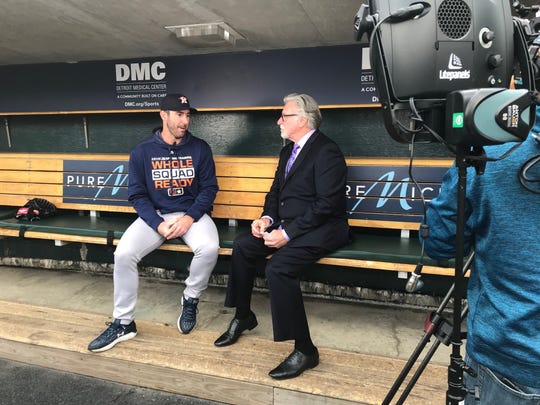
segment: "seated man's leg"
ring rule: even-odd
[[[189,275],[185,282],[186,286],[184,293],[184,297],[199,298],[204,290],[207,288],[209,279],[218,259],[219,245],[219,237],[217,229],[213,221],[209,216],[205,214],[196,222],[194,222],[186,234],[182,237],[185,242],[193,251],[194,255],[190,265]]]
[[[193,223],[188,231],[182,237],[185,242],[193,251],[194,255],[189,267],[189,275],[185,281],[186,287],[182,296],[182,303],[183,309],[177,323],[178,329],[183,333],[188,333],[196,326],[196,316],[199,299],[203,291],[207,288],[209,279],[218,259],[219,245],[219,237],[216,226],[211,218],[205,214],[198,221]]]
[[[235,240],[233,246],[232,263],[229,275],[225,304],[226,307],[236,308],[236,313],[227,330],[215,341],[215,345],[219,347],[231,345],[236,342],[243,331],[255,328],[258,324],[255,315],[251,310],[251,301],[252,291],[256,274],[256,269],[257,261],[274,252],[275,249],[265,247],[263,239],[254,237],[251,233],[246,233],[238,236]]]
[[[134,320],[138,286],[138,272],[137,265],[143,257],[160,246],[163,242],[164,238],[148,226],[142,219],[138,218],[124,233],[115,251],[114,274],[114,308],[113,312],[114,322],[110,323],[107,329],[89,344],[88,350],[95,352],[105,351],[122,341],[135,337],[137,333],[136,325]]]
[[[275,253],[269,261],[266,267],[266,276],[269,288],[273,323],[274,341],[281,341],[302,339],[309,335],[309,331],[300,284],[300,276],[307,266],[313,264],[328,252],[318,248],[290,247],[286,245]]]
[[[300,285],[300,275],[309,266],[313,264],[327,253],[326,249],[303,247],[293,247],[286,245],[275,253],[269,261],[266,267],[266,273],[270,294],[273,328],[275,341],[295,340],[295,349],[284,362],[270,372],[270,376],[277,379],[284,379],[298,376],[307,369],[315,367],[318,363],[319,359],[318,351],[311,339],[309,328]]]
[[[113,318],[129,321],[134,319],[138,288],[138,264],[142,258],[156,249],[164,242],[164,238],[144,222],[141,218],[137,218],[124,233],[114,253],[114,272],[113,276],[114,284],[114,305]]]
[[[262,238],[256,238],[250,233],[245,233],[236,237],[233,244],[232,263],[228,281],[225,303],[226,307],[236,308],[244,313],[241,315],[247,315],[245,312],[250,310],[251,299],[252,291],[256,274],[256,266],[257,262],[276,250],[266,247]]]

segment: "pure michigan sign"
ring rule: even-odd
[[[349,218],[356,219],[388,220],[412,222],[418,222],[423,214],[422,195],[426,201],[438,196],[442,178],[449,166],[422,166],[414,168],[414,176],[419,187],[414,186],[409,176],[408,166],[368,165],[349,165],[348,169],[347,192]],[[129,206],[127,199],[128,173],[128,160],[100,160],[96,161],[80,160],[64,160],[63,201],[73,203]],[[167,188],[171,196],[182,194],[182,186],[187,186],[194,175],[189,159],[180,161],[153,161],[153,176],[156,188]]]

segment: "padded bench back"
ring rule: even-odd
[[[0,206],[21,206],[29,199],[37,197],[47,199],[61,209],[118,212],[135,212],[127,201],[128,161],[129,156],[124,154],[34,154],[0,153]],[[422,201],[419,192],[410,181],[408,159],[376,158],[348,158],[347,162],[348,168],[347,190],[349,221],[352,226],[360,226],[399,229],[417,229],[422,215]],[[212,215],[217,218],[249,220],[260,216],[265,196],[271,185],[277,164],[277,157],[253,157],[215,156],[219,188]],[[428,201],[437,195],[443,174],[452,163],[451,159],[422,159],[414,161],[412,173]]]

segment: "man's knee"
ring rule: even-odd
[[[276,279],[283,278],[289,278],[294,277],[291,267],[283,264],[283,262],[276,266],[276,263],[270,259],[267,264],[265,268],[265,275],[269,282]]]
[[[280,251],[278,251],[269,259],[265,269],[265,273],[266,277],[269,281],[272,279],[299,279],[302,274],[309,265],[309,263],[297,263],[296,260],[288,261],[286,256],[280,254]]]
[[[203,256],[211,258],[217,258],[219,253],[219,247],[220,249],[219,242],[217,241],[206,241],[204,242],[199,245],[194,249],[194,253],[197,255]]]
[[[262,247],[264,247],[260,239],[256,238],[249,233],[239,234],[234,240],[233,243],[233,255],[240,255],[248,259],[255,259],[260,255],[264,256],[265,255],[262,251]]]
[[[236,236],[233,242],[233,250],[236,249],[242,249],[252,243],[252,239],[254,238],[251,234],[247,233],[243,233],[241,234]]]
[[[118,245],[114,252],[114,259],[115,263],[123,263],[121,264],[137,261],[136,256],[136,252],[129,248],[124,245],[120,244],[121,245]]]

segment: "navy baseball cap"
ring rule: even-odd
[[[177,93],[168,94],[162,99],[160,107],[161,110],[178,111],[186,110],[190,110],[190,112],[196,112],[196,109],[190,107],[189,99],[185,96],[181,94]]]

